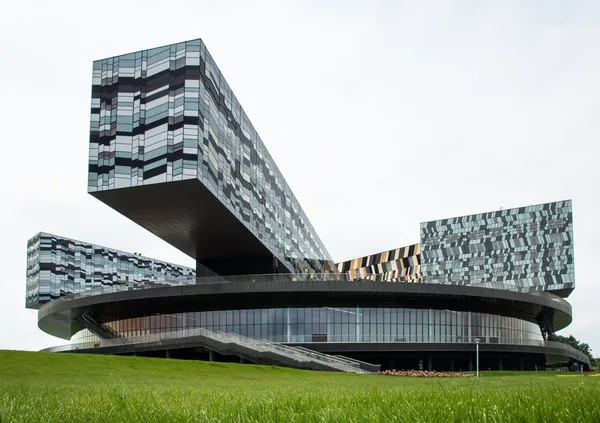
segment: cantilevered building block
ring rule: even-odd
[[[328,253],[246,114],[201,40],[197,39],[96,61],[93,66],[88,192],[108,205],[219,274],[335,271]]]

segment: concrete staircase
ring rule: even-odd
[[[173,350],[184,348],[200,347],[224,355],[232,355],[253,363],[275,365],[300,369],[360,373],[369,373],[379,370],[379,366],[362,362],[341,356],[336,356],[320,353],[303,347],[291,346],[264,340],[259,340],[235,334],[209,330],[204,328],[191,329],[131,337],[115,337],[90,343],[75,343],[49,348],[43,351],[54,352],[70,352],[124,354],[133,354],[144,351]]]

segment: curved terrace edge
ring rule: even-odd
[[[572,310],[568,301],[547,292],[521,293],[485,287],[433,284],[374,282],[369,280],[343,281],[325,281],[276,279],[265,281],[257,281],[250,275],[245,282],[200,283],[193,285],[160,287],[148,289],[113,292],[87,296],[83,295],[53,301],[43,305],[38,312],[38,324],[41,330],[67,340],[84,326],[76,319],[90,310],[108,316],[116,314],[134,317],[148,310],[159,313],[259,307],[263,308],[314,305],[314,304],[343,306],[347,304],[402,307],[406,306],[439,309],[476,311],[518,318],[534,322],[545,316],[551,318],[555,331],[568,326],[572,319]]]

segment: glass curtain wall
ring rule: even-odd
[[[340,307],[316,307],[312,308],[286,308],[225,310],[168,314],[156,314],[102,323],[119,337],[131,337],[198,328],[234,333],[253,338],[281,342],[420,342],[455,343],[474,342],[477,337],[483,343],[524,344],[543,340],[538,324],[514,318],[481,313],[446,310],[398,308]],[[72,342],[95,342],[99,338],[85,330],[73,336]]]

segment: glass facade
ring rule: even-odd
[[[100,287],[108,287],[125,290],[146,288],[159,285],[195,284],[195,269],[184,267],[142,256],[45,233],[39,233],[28,241],[27,258],[26,303],[27,308],[38,308],[44,303],[62,296],[94,290]]]
[[[158,315],[153,312],[141,317],[112,321],[100,322],[118,337],[131,337],[198,328],[236,333],[245,336],[279,342],[404,342],[471,343],[478,337],[482,343],[527,344],[543,341],[539,326],[534,323],[514,318],[481,313],[445,310],[401,308],[333,307],[317,307],[313,308],[280,308],[206,311]],[[99,337],[84,329],[71,339],[73,343],[98,341]]]
[[[339,263],[336,265],[339,272],[345,274],[350,280],[363,279],[393,282],[420,282],[421,277],[420,262],[420,244],[410,245],[411,246],[401,247],[396,249],[362,257]]]
[[[96,61],[93,66],[88,193],[193,179],[198,179],[290,272],[333,270],[328,253],[255,129],[202,41],[199,39]]]
[[[556,202],[421,223],[421,254],[423,283],[447,283],[460,284],[502,282],[527,291],[534,290],[555,291],[566,297],[574,288],[573,227],[572,204],[570,200]]]

